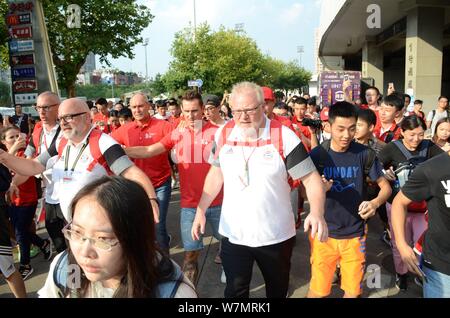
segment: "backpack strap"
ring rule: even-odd
[[[372,149],[371,148],[367,148],[367,155],[365,161],[364,170],[364,174],[365,178],[367,178],[374,163],[377,156],[376,157],[376,152]]]
[[[57,149],[58,155],[58,161],[61,157],[64,149],[67,144],[68,140],[64,137],[62,137],[59,144]]]
[[[397,131],[400,128],[397,124],[393,131],[389,131],[386,136],[385,141],[385,143],[387,143],[391,142],[394,138]]]
[[[325,166],[325,162],[328,155],[328,153],[330,149],[331,142],[330,140],[326,140],[322,142],[319,147],[319,164],[318,171],[320,175],[323,175],[323,173]]]
[[[183,273],[179,265],[171,261],[173,266],[173,272],[171,276],[168,280],[162,282],[157,285],[157,293],[159,298],[174,298],[180,285],[183,281],[184,277]]]
[[[279,121],[271,120],[270,125],[270,143],[272,143],[277,150],[279,154],[283,160],[284,161],[286,160],[283,149],[282,128],[283,126]]]
[[[62,298],[64,298],[67,288],[67,277],[68,255],[68,250],[65,250],[60,257],[55,265],[53,272],[53,281],[56,286],[57,286],[58,290],[58,295]]]
[[[42,140],[44,131],[43,130],[42,122],[38,122],[35,126],[34,130],[33,131],[31,140],[32,140],[34,148],[35,148],[35,157],[37,157],[40,153],[40,147]]]
[[[404,145],[402,141],[400,140],[396,140],[398,141],[394,141],[393,143],[402,153],[405,156],[407,161],[411,159],[413,156],[411,154]]]
[[[100,149],[99,142],[103,132],[98,129],[93,129],[90,134],[88,138],[89,146],[91,154],[94,159],[90,164],[87,169],[88,171],[92,171],[95,166],[97,163],[103,166],[110,176],[112,173]]]

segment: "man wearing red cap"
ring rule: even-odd
[[[275,120],[279,122],[283,125],[293,130],[292,124],[291,120],[286,117],[279,116],[274,113],[273,112],[274,107],[275,103],[275,97],[272,89],[268,87],[262,87],[264,95],[265,104],[264,109],[266,116],[271,120]]]

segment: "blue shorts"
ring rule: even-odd
[[[185,251],[194,251],[203,249],[203,241],[202,237],[197,241],[192,239],[191,231],[193,223],[195,218],[196,212],[196,208],[182,208],[181,211],[180,221],[181,235],[184,248]],[[213,236],[218,240],[221,240],[222,236],[218,233],[220,220],[221,210],[221,206],[215,206],[207,209],[206,214],[206,222],[210,224],[213,232]]]

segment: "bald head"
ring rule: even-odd
[[[84,112],[89,112],[89,110],[88,105],[84,101],[77,98],[73,98],[65,100],[61,103],[61,104],[59,108],[59,116],[63,116],[63,115],[79,113]]]
[[[130,105],[129,107],[135,120],[138,122],[144,121],[149,119],[150,117],[150,112],[149,114],[150,106],[147,96],[141,93],[138,93],[133,96],[130,101]]]
[[[44,100],[48,103],[49,102],[51,102],[53,104],[60,104],[60,99],[58,95],[50,91],[45,91],[38,96],[37,101],[37,105],[40,105],[39,101]]]

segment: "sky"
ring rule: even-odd
[[[222,25],[228,29],[234,29],[237,24],[244,24],[243,29],[248,36],[255,40],[261,51],[273,57],[287,62],[300,59],[300,55],[297,51],[299,46],[305,47],[301,58],[302,66],[311,71],[315,70],[314,53],[314,39],[315,29],[319,26],[320,8],[322,0],[137,0],[139,4],[143,4],[151,9],[151,13],[155,16],[150,26],[143,30],[141,36],[150,40],[147,49],[147,64],[149,77],[153,77],[158,73],[162,74],[166,72],[172,59],[170,52],[175,33],[188,26],[191,21],[193,25],[194,9],[194,1],[196,5],[197,25],[206,21],[215,31]],[[127,58],[111,59],[112,66],[121,70],[140,73],[145,77],[145,49],[143,45],[138,45],[134,48],[135,56],[133,60]],[[101,65],[97,62],[97,68]]]

